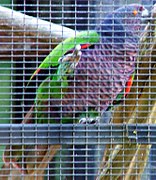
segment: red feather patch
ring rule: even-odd
[[[82,44],[81,47],[81,49],[85,49],[89,47],[91,45],[89,44]]]
[[[31,78],[31,80],[40,72],[41,68],[38,68],[35,73]]]
[[[130,77],[126,84],[125,95],[126,96],[130,91],[132,86],[133,80],[133,75],[131,76]]]

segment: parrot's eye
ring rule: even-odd
[[[133,14],[135,17],[138,13],[138,11],[136,10],[135,11],[134,9]]]

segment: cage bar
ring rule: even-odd
[[[24,179],[41,180],[45,179],[64,180],[88,180],[121,179],[125,180],[138,179],[156,179],[155,169],[156,165],[156,127],[155,122],[156,108],[156,96],[155,89],[156,85],[155,54],[156,45],[155,32],[156,2],[149,0],[97,0],[86,1],[82,0],[64,0],[60,1],[54,0],[39,0],[35,1],[29,0],[6,0],[0,2],[0,125],[0,179],[13,180]]]

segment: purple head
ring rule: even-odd
[[[132,4],[120,8],[116,11],[114,15],[120,22],[124,27],[127,32],[131,32],[134,35],[140,35],[142,28],[146,25],[142,22],[146,22],[144,20],[149,16],[149,12],[148,11],[143,5],[137,4]]]
[[[145,18],[149,16],[148,10],[143,6],[139,4],[129,4],[131,5],[126,5],[116,10],[110,14],[109,14],[104,18],[103,22],[99,26],[97,30],[101,34],[102,38],[107,38],[108,41],[112,41],[116,43],[123,43],[128,37],[128,41],[129,40],[133,38],[133,41],[136,41],[140,35],[143,28],[141,27],[145,27],[145,24],[142,23]]]

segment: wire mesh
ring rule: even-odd
[[[0,179],[32,179],[37,180],[50,179],[63,180],[68,179],[83,180],[123,179],[127,180],[136,179],[156,179],[156,151],[155,100],[156,96],[155,91],[155,22],[156,10],[155,1],[147,0],[109,0],[92,0],[88,1],[82,0],[64,0],[60,1],[40,0],[35,1],[29,0],[0,0],[0,124]]]

